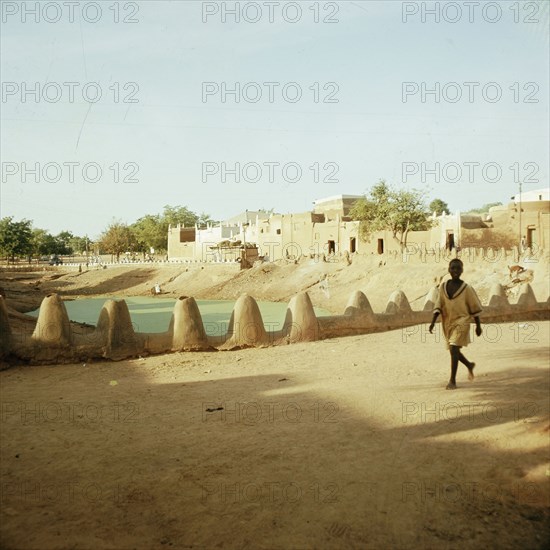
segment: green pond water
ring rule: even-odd
[[[168,329],[171,317],[176,300],[171,298],[145,297],[125,297],[135,331],[140,332],[158,333],[164,332]],[[207,335],[213,336],[225,334],[235,302],[234,301],[196,300],[199,308]],[[64,301],[69,317],[73,321],[96,325],[100,312],[106,300],[114,297],[95,297]],[[260,301],[258,304],[266,330],[270,332],[282,329],[287,307],[287,303],[265,302]],[[322,316],[331,315],[328,311],[315,307],[316,316]],[[37,317],[40,309],[28,313]]]

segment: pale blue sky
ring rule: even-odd
[[[336,7],[338,24],[314,23],[311,8],[316,2],[300,2],[303,17],[294,25],[285,21],[276,7],[274,23],[269,23],[265,6],[260,23],[221,21],[220,13],[202,22],[203,2],[185,1],[136,2],[138,24],[113,23],[112,1],[100,3],[103,13],[97,24],[84,21],[78,7],[72,24],[66,11],[59,22],[22,20],[22,3],[3,2],[1,78],[4,86],[20,86],[16,94],[2,98],[1,154],[3,165],[0,216],[34,219],[35,226],[97,236],[114,218],[130,223],[145,214],[160,212],[164,204],[183,205],[218,219],[230,217],[245,209],[272,208],[281,213],[307,211],[315,199],[338,194],[362,194],[382,177],[398,187],[430,188],[430,198],[439,197],[460,211],[492,201],[507,202],[519,187],[510,165],[518,163],[525,190],[547,187],[549,158],[548,101],[549,66],[547,16],[536,2],[497,2],[503,12],[499,22],[488,23],[478,7],[471,24],[465,10],[459,23],[421,21],[421,5],[434,6],[433,2],[406,3],[420,9],[403,24],[402,1],[317,2],[322,18]],[[265,165],[261,181],[222,182],[219,173],[201,181],[204,162],[227,163],[298,163],[304,172],[299,182],[290,183],[275,168],[275,182],[270,183]],[[202,82],[228,83],[279,82],[274,102],[221,102],[220,94],[201,101]],[[459,83],[466,97],[464,82],[479,82],[473,100],[420,102],[420,93],[402,102],[402,82]],[[76,181],[69,183],[69,168],[64,168],[59,182],[21,181],[21,173],[8,174],[23,164],[76,162]],[[21,102],[21,86],[35,84],[77,82],[75,102],[70,102],[66,86],[61,101]],[[402,179],[403,162],[424,164],[429,169],[452,162],[462,166],[463,178],[457,183],[417,175]],[[137,82],[136,103],[114,103],[111,85]],[[318,84],[337,83],[336,103],[315,103],[310,85]],[[337,182],[315,182],[311,164],[337,163]],[[115,183],[111,165],[120,163],[122,177],[131,175],[121,167],[130,161],[138,164],[137,182]],[[298,82],[304,95],[299,103],[285,102],[279,90],[288,82]],[[90,161],[102,166],[102,178],[96,183],[81,180],[81,167]],[[82,98],[82,86],[97,81],[104,97],[93,105]],[[480,88],[492,81],[502,88],[502,98],[494,104],[484,100]],[[499,182],[486,181],[480,167],[493,161],[503,169]],[[465,163],[478,162],[475,180],[470,183]],[[520,101],[516,103],[510,85],[519,84]],[[538,103],[522,102],[530,91]],[[522,22],[532,13],[541,23]],[[120,90],[122,99],[132,89]],[[16,4],[20,12],[11,15]]]

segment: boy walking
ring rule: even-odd
[[[469,380],[473,380],[475,363],[468,361],[461,352],[461,348],[467,346],[470,341],[470,323],[472,315],[476,324],[475,332],[478,337],[482,334],[479,317],[482,309],[479,299],[474,289],[459,278],[463,272],[463,262],[456,258],[450,261],[448,269],[451,279],[440,285],[438,297],[434,309],[432,321],[429,327],[429,332],[432,333],[437,317],[441,314],[443,331],[451,357],[451,377],[446,389],[451,390],[456,389],[456,375],[459,361],[467,367],[469,372],[468,376]]]

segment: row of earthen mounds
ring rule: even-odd
[[[282,329],[277,331],[266,330],[257,301],[247,294],[242,295],[235,304],[226,333],[213,336],[207,335],[198,306],[194,298],[182,296],[176,300],[169,325],[164,333],[143,333],[135,331],[126,302],[122,300],[107,300],[102,308],[95,329],[88,334],[74,333],[64,303],[57,294],[50,294],[44,298],[32,335],[12,332],[4,298],[0,296],[0,358],[12,357],[32,363],[54,363],[105,358],[116,360],[147,354],[188,351],[225,350],[315,341],[320,339],[392,330],[429,322],[439,289],[434,286],[425,297],[422,310],[413,310],[405,294],[398,289],[391,294],[384,312],[375,314],[364,292],[356,291],[350,298],[343,315],[317,317],[308,293],[304,292],[293,297],[289,303]],[[550,318],[549,302],[538,303],[530,285],[524,285],[516,303],[510,304],[503,285],[495,284],[491,289],[488,303],[482,315],[482,322],[497,322],[527,320],[544,320]]]

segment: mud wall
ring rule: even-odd
[[[188,351],[239,349],[245,347],[262,347],[400,329],[429,323],[438,289],[434,287],[427,295],[421,310],[413,310],[404,292],[396,291],[390,296],[383,312],[375,313],[364,293],[357,291],[350,298],[342,315],[316,317],[308,293],[301,293],[292,298],[288,305],[283,328],[278,331],[266,331],[259,308],[254,298],[245,294],[238,299],[233,310],[227,332],[216,336],[207,336],[195,298],[183,296],[177,299],[169,325],[164,333],[143,333],[134,331],[127,305],[124,300],[107,300],[101,310],[95,330],[87,334],[74,333],[64,303],[56,293],[44,297],[32,336],[12,331],[4,299],[0,296],[0,358],[5,361],[24,362],[31,364],[60,363],[106,359],[117,360],[151,354]],[[542,303],[537,301],[530,285],[524,285],[516,303],[509,302],[502,286],[497,283],[491,290],[488,301],[481,316],[482,323],[491,323],[550,319],[550,299]]]

